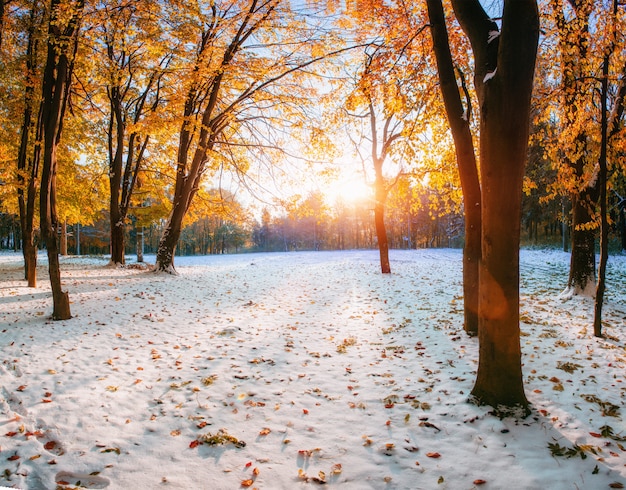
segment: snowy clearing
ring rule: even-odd
[[[586,299],[559,300],[558,295],[566,284],[569,255],[556,251],[522,251],[522,343],[526,389],[534,411],[527,419],[498,418],[466,401],[473,384],[477,362],[477,341],[462,332],[461,254],[459,250],[391,251],[392,276],[380,275],[377,251],[313,252],[175,258],[179,277],[128,268],[110,269],[105,258],[62,257],[64,285],[72,301],[72,320],[54,322],[46,268],[39,268],[39,289],[24,286],[21,254],[0,253],[0,436],[0,485],[24,489],[82,488],[133,489],[280,489],[328,487],[347,489],[580,489],[623,488],[626,483],[626,427],[623,418],[625,396],[626,256],[610,257],[604,339],[592,337],[593,301]]]

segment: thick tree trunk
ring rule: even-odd
[[[180,202],[176,202],[164,230],[162,237],[161,237],[157,251],[155,267],[155,272],[166,272],[172,274],[176,274],[174,263],[175,250],[182,230],[182,224],[186,211],[186,206]],[[182,196],[181,201],[186,202],[190,201]]]
[[[593,297],[596,276],[595,257],[595,230],[589,228],[589,224],[593,221],[591,214],[591,208],[597,200],[588,192],[572,195],[572,216],[570,270],[566,294],[581,294]]]
[[[57,149],[61,136],[64,115],[70,88],[74,57],[77,47],[78,26],[84,5],[83,0],[77,0],[72,16],[68,19],[59,16],[60,0],[51,0],[46,64],[43,76],[42,105],[43,147],[43,164],[40,194],[40,224],[42,237],[46,245],[49,263],[49,273],[53,298],[53,320],[62,320],[71,318],[69,294],[62,291],[59,260],[59,252],[57,243],[58,219],[56,209],[56,197]]]
[[[471,102],[468,98],[464,109],[460,96],[452,59],[443,8],[441,0],[428,0],[427,2],[435,55],[437,64],[441,90],[448,119],[455,145],[456,156],[464,199],[465,243],[463,256],[464,329],[470,335],[478,335],[478,308],[479,266],[481,255],[481,206],[480,185],[472,136],[469,125]]]
[[[46,131],[46,138],[44,148],[44,157],[42,177],[42,187],[40,193],[40,218],[42,238],[46,246],[48,259],[49,276],[51,285],[53,300],[52,320],[63,320],[71,318],[69,295],[62,290],[59,259],[59,249],[57,243],[57,237],[58,223],[56,217],[56,144],[49,145],[49,131],[56,133],[57,129],[49,126]]]
[[[383,274],[387,274],[391,273],[389,257],[389,251],[388,238],[384,220],[386,195],[385,184],[377,179],[375,184],[376,188],[375,192],[376,200],[374,208],[374,214],[375,224],[380,260],[381,271]]]
[[[471,394],[477,402],[495,407],[520,407],[528,414],[528,404],[523,387],[519,331],[519,250],[522,183],[527,154],[531,97],[539,31],[539,18],[536,0],[520,0],[505,2],[499,39],[494,39],[494,25],[477,1],[455,0],[453,4],[459,22],[470,39],[476,63],[476,80],[480,103],[480,155],[482,212],[481,259],[479,271],[479,363],[477,377]],[[492,54],[497,49],[496,65],[489,65],[493,61]]]
[[[111,219],[111,230],[110,234],[111,238],[111,263],[118,266],[125,264],[125,227],[120,223],[119,219]],[[116,218],[120,218],[117,215]]]

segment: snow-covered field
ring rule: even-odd
[[[604,340],[592,337],[593,303],[588,299],[559,300],[567,278],[568,255],[557,251],[522,251],[522,345],[526,390],[534,412],[525,420],[501,419],[467,402],[477,367],[477,341],[462,332],[461,252],[457,250],[392,251],[392,276],[380,275],[377,251],[317,252],[176,258],[178,277],[138,270],[109,268],[105,259],[69,257],[62,259],[64,283],[71,296],[72,320],[51,322],[51,300],[45,268],[39,270],[40,288],[25,287],[20,254],[0,253],[0,486],[28,489],[81,488],[136,489],[281,489],[326,487],[352,489],[595,489],[626,487],[625,365],[626,313],[626,256],[610,257]]]

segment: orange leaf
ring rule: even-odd
[[[49,399],[44,399],[46,398],[42,399],[42,403],[50,403],[53,401]]]
[[[309,412],[307,409],[303,409],[303,414],[307,415]]]
[[[55,482],[59,485],[70,485],[70,483],[66,481],[62,480]]]
[[[588,433],[593,437],[597,438],[601,438],[602,436],[601,434],[593,432]]]
[[[198,440],[194,440],[190,442],[189,447],[190,448],[196,448],[201,443]]]
[[[258,468],[256,467],[255,467],[252,472],[252,473],[255,477],[259,475],[260,472]]]
[[[478,479],[474,480],[473,484],[476,485],[482,485],[486,483],[486,481],[482,479]]]
[[[245,464],[245,468],[249,468],[252,464],[252,462],[248,462]]]
[[[437,458],[441,457],[440,453],[436,452],[430,452],[425,455],[428,457],[433,458]]]
[[[54,441],[50,441],[46,443],[45,442],[44,448],[47,450],[51,450],[55,448],[56,444],[56,442]]]
[[[26,389],[26,385],[22,385],[17,388],[17,391],[22,392]]]
[[[251,486],[254,482],[252,479],[246,479],[248,480],[244,480],[241,482],[241,486],[246,488]]]
[[[15,437],[13,436],[17,435],[17,432],[10,431],[12,432],[8,432],[4,435],[7,437]]]
[[[8,461],[12,461],[19,460],[20,458],[20,456],[16,454],[13,455],[7,458]]]
[[[271,429],[266,427],[267,428],[263,428],[260,432],[259,435],[264,436],[270,433],[271,431]]]
[[[610,483],[609,486],[611,488],[623,489],[624,487],[624,485],[622,483],[618,482],[612,482],[614,483]]]

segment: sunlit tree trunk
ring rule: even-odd
[[[455,145],[456,156],[464,199],[465,239],[463,258],[464,325],[465,331],[470,335],[478,335],[478,310],[479,266],[481,254],[481,206],[480,185],[472,136],[469,124],[471,109],[471,101],[467,97],[465,109],[462,102],[453,63],[441,0],[427,0],[435,56],[437,64],[441,90],[447,115]],[[461,80],[463,88],[465,82]]]
[[[382,171],[377,172],[375,183],[375,197],[374,212],[375,226],[379,250],[381,273],[386,274],[391,273],[389,257],[389,249],[387,232],[385,224],[385,204],[387,197],[387,192],[384,180],[382,175]]]
[[[470,40],[474,54],[476,70],[476,82],[480,105],[480,159],[482,211],[481,258],[479,270],[479,363],[477,377],[471,394],[477,402],[495,407],[520,407],[527,411],[527,403],[522,380],[519,317],[519,250],[522,183],[527,156],[531,97],[539,31],[539,17],[536,1],[530,0],[509,1],[504,3],[501,33],[477,1],[453,0],[453,6],[460,24]]]

